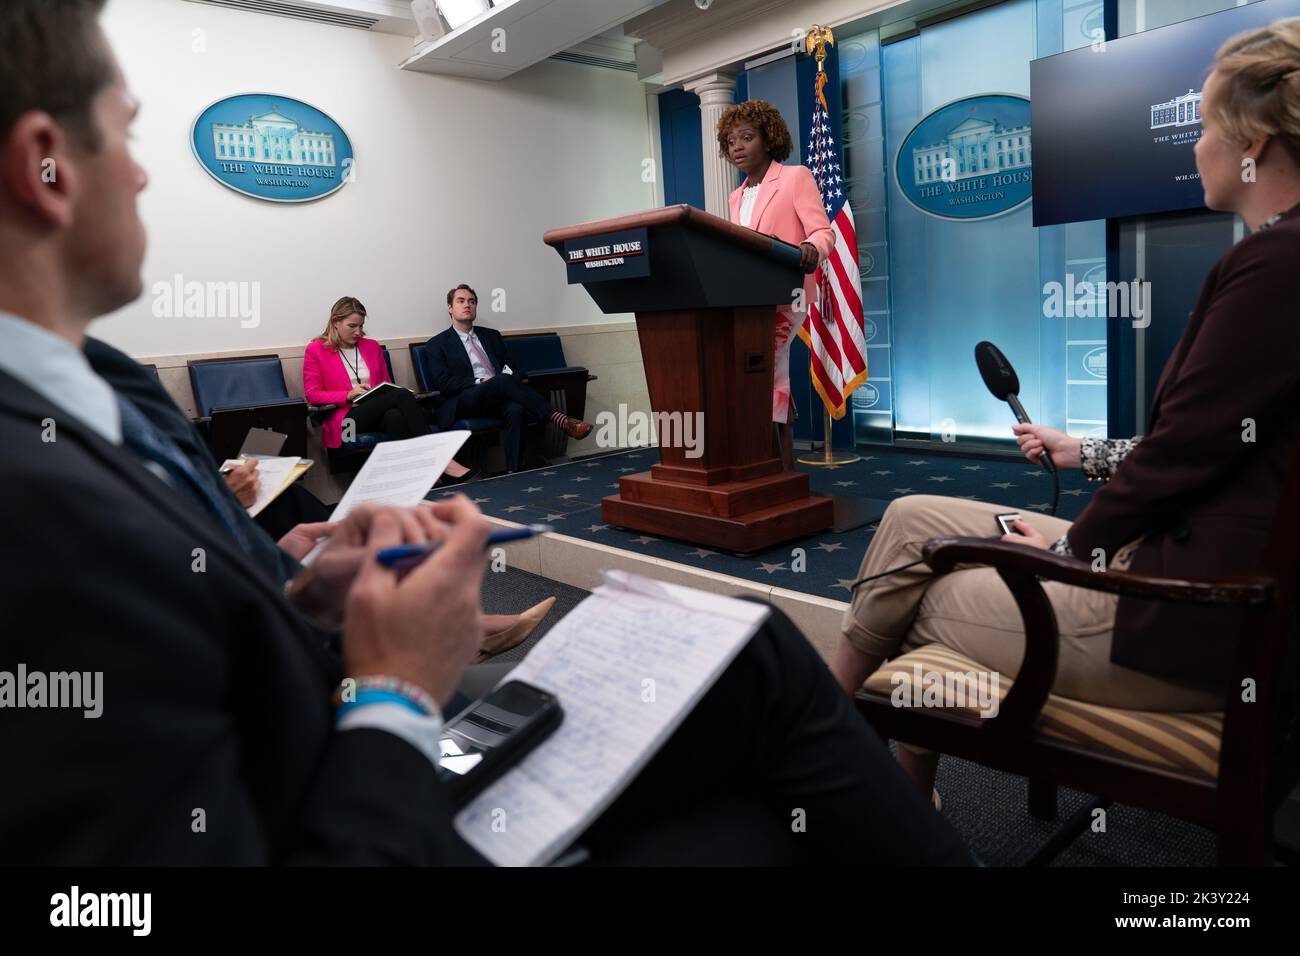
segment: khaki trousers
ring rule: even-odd
[[[1013,679],[1024,656],[1024,634],[1021,618],[1010,592],[993,568],[973,566],[938,576],[923,565],[858,586],[842,623],[844,638],[865,654],[888,657],[928,644],[939,643]],[[1159,678],[1110,663],[1116,596],[1044,580],[1043,587],[1055,611],[1060,635],[1060,652],[1054,694],[1110,707],[1157,711],[1221,711],[1222,696],[1202,688]],[[923,543],[936,536],[1000,536],[994,515],[1020,510],[1012,507],[938,496],[911,495],[892,501],[862,562],[858,579],[920,559]],[[1023,511],[1022,518],[1051,543],[1069,531],[1070,521]],[[1127,568],[1132,546],[1116,555],[1111,568]]]

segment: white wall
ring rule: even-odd
[[[640,178],[650,139],[643,86],[631,74],[547,60],[501,83],[404,73],[395,66],[413,48],[406,38],[172,0],[111,0],[103,23],[142,110],[135,126],[135,153],[152,177],[140,203],[150,239],[143,298],[93,326],[93,333],[140,357],[301,345],[320,331],[337,296],[356,295],[370,311],[366,330],[377,338],[427,335],[446,326],[445,290],[463,280],[479,291],[481,322],[506,330],[627,320],[629,315],[603,316],[579,286],[567,287],[561,259],[540,240],[545,229],[653,207],[655,189]],[[303,100],[331,115],[351,138],[357,161],[355,182],[313,204],[274,204],[241,196],[211,179],[190,152],[189,131],[195,116],[214,100],[244,92],[273,92]],[[239,317],[155,318],[151,288],[179,273],[189,282],[260,282],[260,325],[242,329]],[[505,290],[505,313],[490,312],[494,288]],[[194,51],[198,29],[207,51]]]

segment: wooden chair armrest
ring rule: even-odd
[[[925,560],[936,573],[948,573],[958,564],[988,565],[998,569],[1032,574],[1036,577],[1123,596],[1212,606],[1231,605],[1263,605],[1271,599],[1274,583],[1271,578],[1259,576],[1241,576],[1209,581],[1160,578],[1123,571],[1093,571],[1090,564],[1077,558],[1068,558],[1039,549],[1017,544],[978,538],[940,537],[929,540],[922,549]]]

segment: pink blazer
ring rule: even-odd
[[[353,386],[343,359],[336,349],[319,340],[314,340],[306,347],[303,369],[304,395],[309,404],[336,404],[340,406],[322,424],[323,443],[328,448],[338,448],[342,443],[342,422],[350,409],[351,403],[347,401],[347,395]],[[371,386],[391,380],[379,343],[364,337],[359,340],[357,348],[369,371]]]
[[[787,166],[772,161],[760,187],[748,227],[796,245],[806,241],[814,245],[821,261],[825,261],[834,245],[834,234],[822,203],[821,195],[810,170],[800,164]],[[748,179],[731,193],[729,200],[731,221],[739,224],[743,189],[750,183]],[[805,277],[805,304],[814,300],[815,288],[812,274]]]

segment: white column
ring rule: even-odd
[[[684,83],[685,89],[698,95],[700,99],[700,115],[702,139],[702,150],[706,211],[725,219],[729,217],[728,200],[738,181],[736,167],[719,155],[715,129],[723,111],[735,101],[736,76],[732,74],[718,72],[702,76]]]

